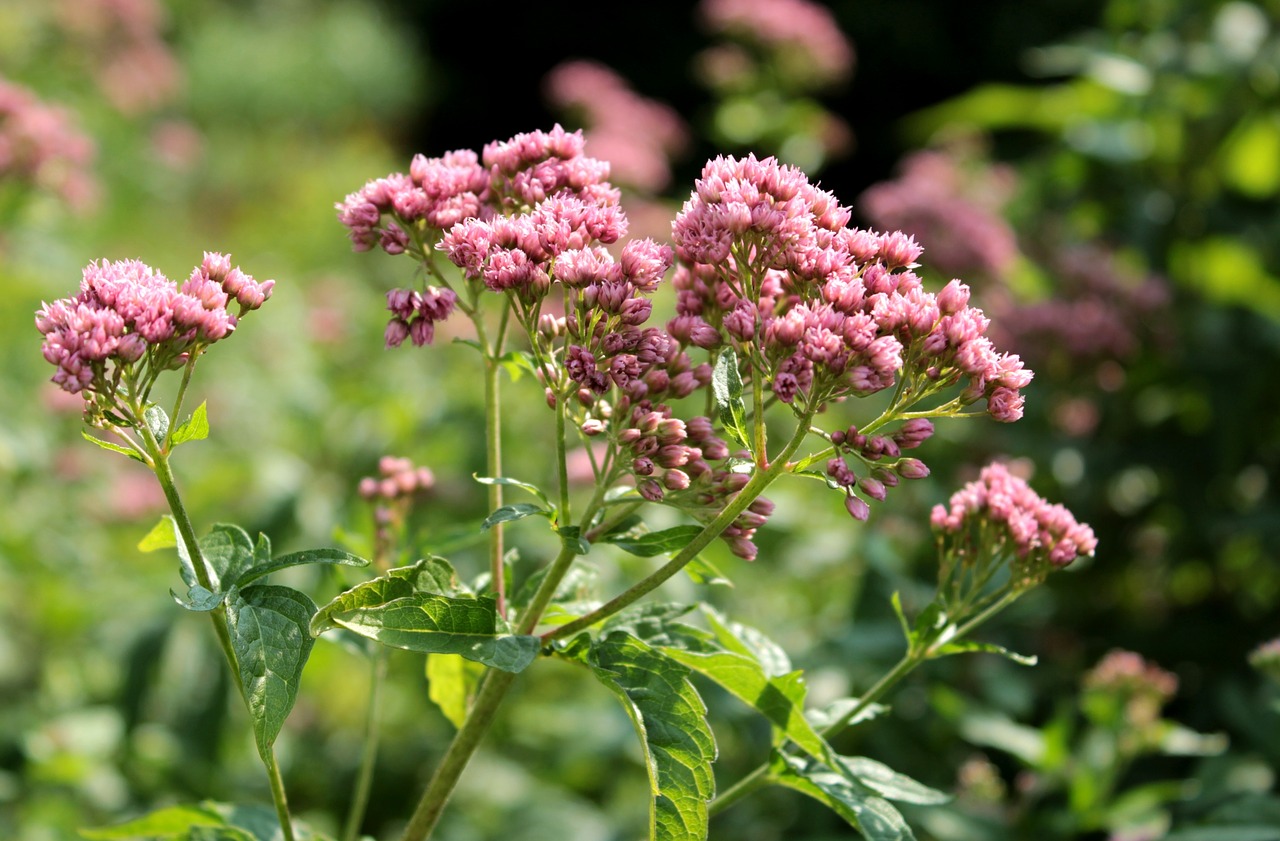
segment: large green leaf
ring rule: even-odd
[[[681,525],[659,531],[645,533],[638,535],[627,533],[608,536],[603,539],[631,554],[643,557],[650,557],[669,552],[676,552],[684,548],[692,539],[703,531],[703,527],[698,525]]]
[[[426,670],[429,697],[454,726],[460,728],[468,712],[481,676],[485,671],[479,663],[456,654],[434,653],[426,657]]]
[[[768,677],[775,677],[787,674],[793,671],[789,657],[783,649],[757,629],[729,620],[708,604],[700,603],[700,607],[718,641],[726,650],[736,652],[750,657],[758,661]]]
[[[312,564],[321,564],[359,566],[368,566],[369,561],[344,550],[336,548],[321,548],[290,553],[264,562],[259,561],[250,569],[241,574],[235,582],[236,586],[244,587],[253,581],[280,570],[291,567]]]
[[[384,603],[345,610],[331,610],[327,607],[326,623],[339,626],[388,646],[426,653],[456,654],[505,671],[518,672],[527,667],[538,654],[542,643],[537,636],[498,634],[494,599],[487,597],[452,597],[426,593],[414,593]]]
[[[271,748],[296,699],[302,672],[314,642],[308,627],[317,608],[306,595],[291,588],[273,585],[254,585],[244,589],[233,589],[227,600],[227,622],[238,664],[246,704],[252,717],[258,749],[264,759],[269,757]]]
[[[713,735],[705,717],[707,708],[689,680],[690,671],[630,634],[615,630],[594,642],[589,657],[594,673],[622,702],[640,738],[648,770],[651,790],[650,841],[704,841],[708,830],[707,803],[715,793],[712,766],[716,753]]]
[[[930,787],[894,770],[885,764],[866,757],[839,757],[838,761],[840,768],[847,775],[889,800],[922,805],[938,805],[950,802],[953,798],[949,794]]]
[[[799,757],[791,757],[775,752],[769,775],[775,782],[806,794],[831,808],[870,841],[913,841],[914,835],[902,816],[889,802],[869,788],[840,773]]]
[[[754,708],[774,726],[779,734],[789,739],[811,756],[828,763],[835,762],[835,755],[825,741],[813,728],[804,715],[804,702],[807,690],[800,670],[774,677],[766,675],[760,663],[748,656],[734,652],[695,652],[665,647],[660,650],[668,657],[709,678],[740,700]]]

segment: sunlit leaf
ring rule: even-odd
[[[589,657],[597,678],[621,700],[641,740],[652,793],[649,836],[652,841],[704,841],[708,831],[707,803],[715,792],[712,764],[716,755],[715,741],[705,718],[707,708],[688,679],[690,671],[629,634],[621,631],[610,633],[593,643]]]
[[[145,459],[139,452],[103,440],[92,435],[87,431],[82,430],[82,437],[103,449],[122,454],[136,461],[146,463]]]
[[[481,529],[486,530],[499,523],[514,521],[530,516],[535,515],[550,517],[552,512],[542,507],[531,503],[519,503],[500,507],[493,512],[481,523]]]
[[[191,806],[170,806],[113,826],[78,830],[81,836],[92,841],[145,841],[149,839],[181,839],[187,837],[191,829],[198,826],[213,827],[226,827],[226,821],[222,816],[207,808]]]
[[[750,449],[751,445],[745,426],[745,407],[742,397],[743,387],[735,351],[729,346],[720,351],[712,371],[712,386],[716,409],[723,429],[744,448]]]
[[[1030,655],[1023,655],[994,644],[974,641],[960,640],[947,643],[934,649],[932,653],[936,656],[943,656],[966,653],[990,653],[997,654],[1021,665],[1034,666],[1037,662],[1037,657]]]
[[[344,550],[336,548],[321,548],[290,553],[271,560],[265,563],[260,562],[239,576],[236,581],[236,586],[244,587],[253,581],[280,570],[301,565],[318,564],[356,566],[366,566],[370,562]]]
[[[605,536],[604,541],[616,546],[631,554],[643,557],[651,557],[670,552],[676,552],[684,548],[692,539],[703,531],[703,527],[698,525],[682,525],[655,532],[650,532],[635,536]]]
[[[428,696],[454,726],[460,728],[464,722],[480,678],[484,672],[483,665],[476,661],[468,659],[456,654],[434,653],[427,656],[425,669],[428,682]]]
[[[254,543],[243,529],[233,524],[220,523],[213,526],[209,533],[198,540],[202,554],[212,569],[216,577],[213,582],[215,589],[220,589],[229,582],[233,582],[253,566],[255,558]]]
[[[200,440],[207,438],[210,430],[208,422],[206,405],[203,401],[194,411],[190,417],[174,430],[170,445],[175,446],[189,441]]]
[[[870,789],[837,772],[798,757],[789,757],[775,752],[770,769],[771,777],[780,784],[801,792],[827,805],[861,833],[869,841],[913,841],[914,835],[901,814],[885,799]]]

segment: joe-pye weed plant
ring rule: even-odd
[[[484,391],[487,515],[487,570],[456,570],[448,558],[432,555],[395,567],[396,500],[431,477],[394,458],[361,486],[364,497],[383,503],[373,562],[333,547],[275,556],[268,538],[219,522],[200,535],[184,507],[170,462],[176,448],[210,433],[205,405],[187,409],[189,385],[200,357],[268,299],[272,290],[211,252],[180,287],[140,261],[96,262],[86,268],[79,294],[44,306],[35,318],[58,386],[84,397],[87,438],[151,468],[172,510],[141,546],[177,549],[181,585],[173,595],[179,606],[208,617],[246,705],[275,809],[210,802],[165,808],[119,826],[84,831],[87,838],[294,839],[321,836],[292,820],[273,746],[297,697],[302,673],[315,640],[351,634],[367,642],[375,698],[385,674],[386,646],[426,654],[431,696],[458,728],[403,826],[403,841],[428,838],[519,674],[552,657],[585,669],[615,696],[634,724],[648,772],[650,839],[704,839],[712,817],[766,785],[784,785],[825,803],[869,839],[913,837],[893,802],[941,803],[947,795],[901,775],[879,759],[838,755],[830,737],[874,718],[889,688],[927,660],[970,651],[1020,656],[972,639],[973,631],[1052,572],[1095,550],[1094,534],[1061,506],[1048,504],[1003,463],[993,463],[931,515],[940,565],[935,599],[913,618],[893,599],[907,645],[900,661],[863,693],[818,710],[807,708],[804,676],[762,629],[736,621],[706,603],[673,605],[650,595],[681,571],[700,583],[721,575],[701,554],[717,540],[743,561],[783,565],[785,558],[760,557],[753,539],[775,508],[764,493],[779,479],[825,482],[859,524],[900,484],[930,473],[914,452],[932,436],[934,419],[983,417],[1016,422],[1032,372],[985,337],[988,322],[959,279],[931,292],[914,271],[923,248],[907,235],[850,228],[851,211],[795,168],[755,156],[711,159],[672,224],[670,244],[626,237],[628,223],[604,162],[584,155],[582,134],[556,127],[436,158],[415,155],[408,171],[372,180],[336,205],[354,247],[408,257],[413,283],[386,293],[386,347],[431,345],[440,321],[466,318]],[[772,725],[773,748],[752,773],[718,791],[712,770],[718,749],[697,684],[705,679],[752,708]],[[535,376],[545,399],[521,412],[520,439],[548,453],[556,481],[545,489],[503,468],[504,370]],[[575,572],[601,543],[660,563],[618,592],[584,594]],[[317,563],[367,569],[365,578],[325,603],[266,577],[289,566]],[[560,549],[516,581],[504,530],[541,522]],[[373,778],[376,725],[371,728],[344,835],[357,838]],[[652,294],[664,282],[675,288],[675,315],[663,326],[651,324]],[[570,455],[585,451],[592,481],[571,483]],[[164,377],[177,377],[176,399],[162,407],[152,388]],[[654,506],[673,508],[681,524],[651,529]]]

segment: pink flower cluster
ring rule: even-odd
[[[72,125],[70,113],[65,109],[43,103],[29,90],[0,78],[0,181],[13,180],[55,193],[75,209],[84,209],[96,195],[97,185],[89,170],[95,151],[93,142]]]
[[[549,102],[555,107],[577,113],[588,127],[586,134],[594,153],[610,163],[613,180],[652,193],[660,191],[669,185],[671,177],[669,159],[684,150],[688,143],[688,130],[678,114],[668,106],[637,94],[623,78],[602,63],[588,60],[570,60],[553,67],[544,80],[544,89]]]
[[[676,251],[685,264],[673,279],[678,291],[677,314],[668,327],[672,334],[708,349],[726,341],[751,349],[776,398],[788,404],[802,397],[811,405],[871,394],[895,385],[900,369],[917,395],[962,382],[964,404],[986,398],[988,412],[998,421],[1015,421],[1022,415],[1022,390],[1033,376],[1017,356],[998,352],[985,334],[990,323],[980,309],[969,306],[969,287],[955,279],[935,296],[912,270],[922,250],[911,236],[846,227],[852,214],[831,194],[814,187],[801,171],[772,159],[719,157],[709,162],[672,227]]]
[[[184,82],[183,72],[179,61],[165,40],[165,6],[157,0],[62,0],[56,4],[60,26],[79,54],[91,63],[92,77],[114,107],[123,113],[134,114],[155,111],[178,97]]]
[[[43,305],[34,318],[38,330],[44,335],[43,354],[58,370],[52,381],[71,394],[87,390],[109,396],[132,365],[144,359],[151,375],[185,364],[191,352],[227,337],[235,328],[239,317],[260,306],[271,294],[275,281],[258,282],[232,265],[227,255],[206,252],[202,263],[180,287],[140,261],[95,262],[84,268],[80,294]],[[227,308],[236,303],[236,314]]]
[[[827,7],[809,0],[702,0],[696,9],[703,24],[713,32],[726,33],[751,40],[769,49],[788,49],[797,55],[788,63],[788,67],[803,67],[821,83],[836,82],[849,77],[854,63],[854,49]]]
[[[1015,586],[1023,587],[1038,583],[1052,569],[1065,567],[1078,557],[1093,556],[1098,541],[1087,524],[1078,523],[1070,511],[1060,504],[1050,504],[1035,493],[1026,482],[1002,463],[994,462],[983,468],[978,479],[968,483],[953,495],[946,506],[936,505],[931,515],[932,526],[942,539],[949,540],[959,554],[968,556],[986,552],[1009,551],[1013,556],[1011,563]],[[968,544],[978,532],[990,533],[989,529],[995,529],[994,545],[975,547]]]
[[[358,486],[359,496],[368,501],[388,501],[408,497],[419,492],[429,490],[434,487],[435,479],[433,472],[429,468],[416,466],[407,458],[391,456],[384,456],[379,460],[377,476],[369,476],[361,479]]]
[[[1084,675],[1083,682],[1085,690],[1105,692],[1127,696],[1146,695],[1162,703],[1172,698],[1177,693],[1178,679],[1175,675],[1148,661],[1136,652],[1119,649],[1114,649],[1106,654],[1097,664]]]

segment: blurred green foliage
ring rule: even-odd
[[[0,220],[0,499],[0,838],[46,841],[179,801],[267,801],[250,733],[206,631],[167,598],[178,577],[169,560],[136,549],[164,506],[144,469],[83,443],[77,407],[50,386],[31,317],[42,302],[72,293],[89,260],[139,258],[178,279],[208,250],[223,251],[256,277],[278,279],[270,305],[200,368],[195,395],[209,404],[212,437],[180,452],[177,477],[198,526],[226,520],[269,533],[280,551],[358,538],[370,528],[354,487],[389,452],[432,467],[438,485],[411,525],[421,551],[449,549],[456,565],[478,575],[485,562],[467,537],[484,514],[484,489],[469,478],[484,466],[474,352],[441,336],[429,351],[382,350],[382,293],[403,281],[400,262],[350,252],[332,205],[365,181],[409,164],[409,133],[437,102],[438,74],[466,74],[470,68],[436,67],[384,7],[359,0],[155,4],[149,24],[173,62],[144,65],[131,100],[104,86],[124,43],[95,3],[10,0],[0,12],[0,74],[68,107],[97,145],[98,205],[79,214],[52,195],[24,194]],[[1100,534],[1099,557],[1025,598],[985,632],[991,640],[1041,659],[1034,669],[983,656],[934,663],[899,689],[886,716],[842,735],[838,749],[880,758],[930,785],[963,793],[954,805],[912,813],[919,837],[952,840],[1085,835],[1062,788],[1046,790],[1030,820],[1013,808],[1028,765],[982,722],[1023,721],[1022,736],[1068,752],[1080,675],[1112,647],[1132,649],[1178,674],[1180,689],[1163,714],[1197,732],[1225,734],[1228,747],[1214,757],[1146,755],[1128,767],[1116,790],[1181,779],[1156,825],[1171,838],[1218,838],[1213,827],[1276,825],[1277,691],[1248,669],[1247,652],[1280,632],[1280,407],[1274,382],[1280,354],[1280,8],[1276,3],[1112,0],[1094,28],[1030,55],[1027,85],[986,85],[906,121],[902,152],[960,132],[987,138],[994,158],[1014,165],[1022,185],[1008,217],[1023,237],[1105,242],[1172,281],[1172,346],[1145,345],[1123,363],[1117,386],[1100,387],[1097,368],[1047,367],[1028,391],[1028,416],[1016,425],[942,424],[928,451],[933,477],[902,488],[861,527],[815,482],[782,485],[755,564],[709,552],[735,584],[696,591],[734,616],[756,617],[806,671],[814,704],[863,690],[902,653],[890,593],[917,608],[933,589],[927,512],[990,454],[1030,459],[1038,491],[1067,505]],[[643,833],[647,787],[629,723],[587,674],[554,666],[522,679],[445,816],[442,838],[610,841]],[[368,662],[337,644],[318,643],[278,748],[295,811],[322,831],[337,832],[359,755]],[[430,701],[420,656],[392,655],[384,742],[366,831],[382,838],[397,828],[453,728]],[[716,818],[711,837],[754,840],[849,837],[841,820],[777,788]],[[722,787],[765,757],[769,732],[735,699],[704,686],[719,744]],[[548,468],[512,427],[507,444],[510,475],[539,482]],[[1100,420],[1086,436],[1065,432],[1050,411],[1071,398],[1090,401]],[[506,386],[507,405],[538,407],[542,392],[528,377]],[[542,533],[514,526],[510,541],[530,560],[543,555]],[[345,582],[302,571],[299,586],[327,597]],[[600,579],[619,582],[644,562],[620,556]],[[844,114],[860,137],[875,129],[867,115]],[[1063,292],[1049,271],[1029,297]],[[663,594],[679,601],[697,586],[679,578]]]

